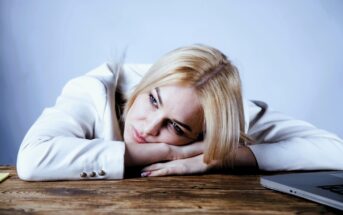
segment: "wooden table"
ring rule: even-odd
[[[190,176],[155,177],[147,178],[130,178],[122,180],[104,180],[41,182],[25,182],[18,178],[14,167],[0,166],[0,172],[10,172],[10,177],[0,184],[0,214],[78,214],[82,213],[88,214],[163,214],[271,214],[339,214],[338,210],[292,196],[265,189],[259,183],[259,174],[246,175],[237,174],[213,174]]]

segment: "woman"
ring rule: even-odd
[[[219,50],[203,45],[194,45],[177,49],[165,55],[152,66],[128,67],[117,65],[111,69],[105,64],[81,77],[72,80],[66,84],[54,107],[46,109],[26,134],[18,154],[17,169],[19,177],[24,180],[67,180],[90,179],[123,179],[124,168],[128,166],[149,165],[142,170],[142,176],[159,176],[164,175],[202,173],[214,168],[234,168],[247,167],[270,171],[285,170],[343,169],[343,141],[333,134],[316,128],[308,123],[290,118],[268,108],[265,103],[257,101],[247,101],[242,98],[240,77],[236,68]]]

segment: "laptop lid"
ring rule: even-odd
[[[301,197],[307,199],[330,206],[338,209],[343,210],[343,171],[328,171],[324,172],[313,172],[299,173],[281,174],[270,176],[261,176],[260,181],[261,185],[267,188],[286,193]]]

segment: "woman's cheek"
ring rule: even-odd
[[[137,98],[133,105],[132,106],[130,111],[131,113],[132,118],[136,119],[145,118],[143,117],[147,115],[148,111],[149,113],[148,108],[146,104],[145,105],[141,98]]]

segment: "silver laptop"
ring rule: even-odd
[[[286,193],[301,197],[307,199],[330,206],[338,209],[343,210],[343,171],[328,171],[324,172],[312,172],[300,173],[282,174],[270,176],[261,176],[260,181],[261,185],[267,188]]]

